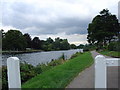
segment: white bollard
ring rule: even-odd
[[[8,81],[8,87],[11,88],[21,88],[21,84],[20,71],[19,59],[16,57],[11,57],[7,59],[7,67]]]
[[[106,61],[104,56],[102,55],[97,55],[95,58],[95,88],[106,88],[107,87],[106,82],[107,84],[106,79],[107,81],[106,74]]]

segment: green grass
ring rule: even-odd
[[[105,50],[105,51],[98,52],[104,55],[110,56],[113,57],[120,57],[120,52],[114,51],[109,51]]]
[[[79,54],[78,56],[74,58],[69,60],[63,64],[55,67],[47,71],[42,73],[31,79],[22,85],[22,88],[65,88],[74,77],[78,75],[79,71],[80,72],[91,65],[92,65],[93,61],[93,59],[90,52],[87,52],[83,54],[77,53]]]

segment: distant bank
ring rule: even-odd
[[[18,54],[27,53],[40,52],[43,50],[31,50],[29,51],[2,51],[2,54]]]

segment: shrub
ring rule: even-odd
[[[8,67],[4,66],[2,68],[2,89],[4,90],[8,89],[8,85],[7,74],[7,68]]]
[[[84,46],[83,51],[89,51],[89,47],[85,47]]]
[[[113,51],[120,51],[120,42],[111,42],[108,46],[108,50]]]
[[[30,64],[25,63],[21,63],[20,65],[21,79],[22,84],[23,83],[27,81],[29,79],[37,75],[38,74],[34,71],[35,67]]]
[[[21,83],[23,83],[30,79],[38,74],[40,74],[42,72],[41,67],[35,67],[30,64],[24,63],[20,63],[20,71],[21,79]],[[2,66],[2,89],[4,90],[8,89],[8,85],[7,74],[7,67],[6,66]]]

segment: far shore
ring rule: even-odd
[[[30,50],[18,51],[6,50],[7,51],[2,51],[2,54],[17,54],[28,53],[41,52],[47,52],[49,51],[37,50]],[[61,50],[51,50],[54,51],[63,51]],[[71,50],[73,49],[68,49]]]
[[[29,53],[38,52],[42,52],[42,50],[28,50],[24,51],[2,51],[2,54],[16,54]]]

